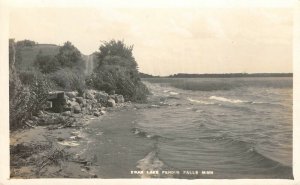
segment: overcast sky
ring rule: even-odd
[[[293,22],[292,9],[287,7],[283,8],[250,7],[226,8],[202,7],[197,6],[184,8],[176,7],[168,8],[164,7],[160,8],[151,7],[123,8],[110,7],[102,8],[81,7],[43,8],[13,8],[10,14],[10,37],[17,40],[28,39],[41,43],[49,43],[62,45],[65,41],[69,40],[84,54],[90,54],[98,49],[102,41],[107,41],[111,39],[122,39],[129,45],[134,44],[134,55],[142,72],[158,75],[166,75],[176,73],[205,73],[260,72],[292,72],[292,34]]]

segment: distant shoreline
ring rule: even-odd
[[[192,74],[180,73],[172,75],[166,76],[155,76],[143,73],[140,73],[140,77],[143,78],[235,78],[254,77],[293,77],[293,73],[234,73],[216,74]]]

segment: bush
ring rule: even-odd
[[[126,68],[115,66],[103,66],[101,71],[97,73],[93,73],[90,77],[87,78],[86,82],[89,87],[104,91],[110,94],[113,92],[113,93],[122,94],[127,102],[128,100],[138,102],[142,102],[146,101],[146,98],[149,93],[149,92],[147,88],[142,82],[137,80],[131,76],[132,72],[132,71],[126,69]]]
[[[32,84],[35,78],[38,73],[39,72],[31,71],[20,71],[18,72],[19,78],[20,80],[23,85],[28,85]]]
[[[59,52],[56,56],[57,59],[60,64],[63,68],[76,68],[79,70],[83,70],[85,67],[82,57],[82,56],[80,52],[71,42],[67,41],[63,46],[59,48]]]
[[[16,42],[16,47],[27,47],[25,46],[29,47],[32,47],[36,45],[37,43],[33,41],[29,40],[25,40],[27,39],[20,41]]]
[[[23,126],[25,121],[31,118],[31,116],[35,115],[39,112],[38,111],[42,109],[47,100],[48,95],[50,90],[51,90],[52,86],[51,82],[44,75],[36,74],[33,77],[33,79],[29,85],[24,85],[20,83],[16,89],[14,94],[10,94],[10,125],[12,129],[17,128]]]
[[[65,69],[61,69],[53,73],[49,74],[50,79],[54,82],[57,87],[62,89],[63,90],[76,90],[78,91],[80,95],[82,95],[86,87],[85,84],[85,77],[83,73],[83,72],[74,69],[66,68]]]
[[[126,100],[141,102],[146,101],[146,97],[149,92],[147,88],[141,81],[138,72],[137,68],[137,64],[132,54],[133,46],[126,46],[123,41],[117,41],[113,40],[109,42],[103,42],[105,43],[99,47],[100,52],[96,54],[98,59],[98,64],[94,70],[94,72],[91,76],[87,78],[86,82],[89,86],[98,90],[103,90],[109,93],[113,93],[122,94]]]
[[[41,51],[40,51],[36,57],[35,61],[34,62],[34,66],[38,68],[42,73],[51,73],[56,71],[60,68],[60,64],[55,56],[49,55],[43,55]]]

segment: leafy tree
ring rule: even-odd
[[[102,65],[110,64],[111,65],[118,65],[133,69],[137,69],[137,64],[132,54],[133,49],[133,45],[129,46],[125,45],[126,44],[122,41],[118,41],[112,40],[108,42],[104,42],[99,48],[100,53],[97,53],[98,60],[99,62],[97,67],[96,70],[100,68],[101,68]]]
[[[80,51],[70,42],[68,41],[64,43],[64,44],[61,48],[60,46],[59,52],[56,57],[58,61],[62,67],[77,68],[84,68],[84,65],[85,67]]]
[[[138,72],[138,67],[135,59],[132,54],[133,46],[128,46],[122,41],[118,41],[112,40],[108,42],[104,42],[99,48],[99,52],[97,54],[97,65],[95,69],[93,74],[86,80],[87,85],[96,89],[105,91],[108,93],[113,93],[122,94],[126,100],[137,101],[146,101],[146,96],[149,92],[145,85],[141,81]]]
[[[36,45],[37,43],[33,41],[25,39],[25,40],[20,41],[16,42],[16,47],[27,47],[25,46],[31,47]]]
[[[61,64],[60,64],[55,56],[49,55],[43,55],[41,51],[40,49],[40,51],[36,57],[34,64],[42,73],[51,73],[56,71],[60,68]]]
[[[20,81],[19,74],[15,67],[16,57],[16,45],[13,39],[9,39],[9,74],[10,72],[9,79],[9,109],[10,129],[14,129],[18,128],[23,127],[26,120],[30,119],[32,115],[36,115],[39,110],[43,107],[46,101],[48,96],[48,92],[52,89],[52,83],[43,74],[31,72],[34,74],[26,76],[32,76],[30,83],[24,84]]]

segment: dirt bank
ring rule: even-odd
[[[97,178],[98,176],[95,171],[95,160],[92,156],[81,155],[85,152],[87,144],[90,142],[86,136],[84,131],[92,120],[97,120],[97,122],[101,124],[102,119],[111,117],[115,111],[116,112],[127,109],[132,109],[133,105],[130,103],[122,103],[110,108],[106,108],[105,114],[98,117],[81,113],[69,115],[68,120],[60,123],[55,123],[43,126],[37,126],[34,128],[26,128],[28,129],[14,131],[10,133],[10,162],[11,178]],[[64,116],[56,113],[51,113],[43,112],[48,116],[56,118]],[[95,134],[101,134],[101,130],[100,132]]]

